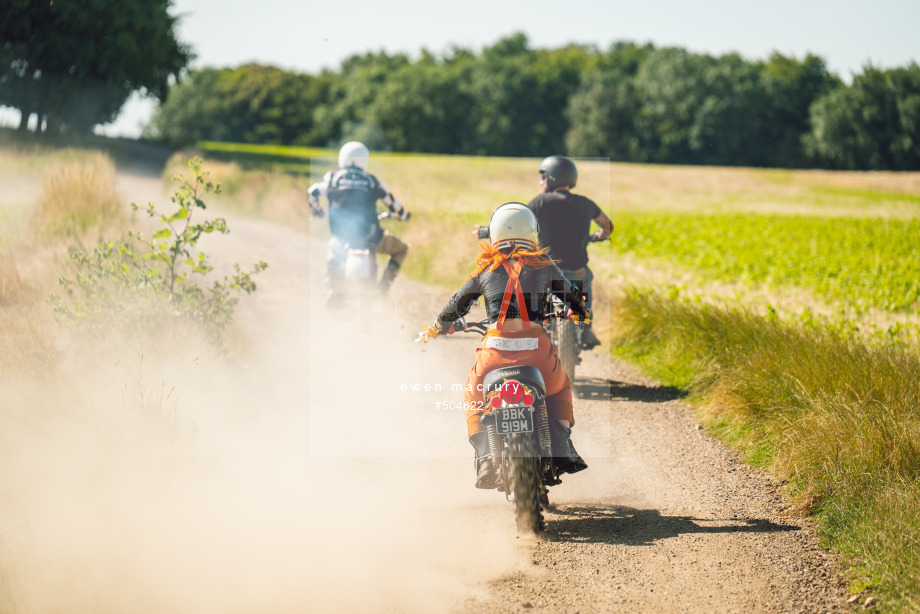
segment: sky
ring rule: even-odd
[[[637,0],[469,0],[451,3],[428,0],[351,0],[347,2],[278,0],[173,0],[172,14],[179,16],[178,39],[191,45],[197,57],[192,66],[234,67],[251,61],[314,74],[324,69],[335,69],[350,55],[371,51],[404,52],[415,58],[423,48],[437,54],[455,45],[477,51],[516,31],[527,34],[532,48],[554,48],[570,43],[593,44],[603,49],[620,40],[686,48],[691,51],[718,54],[736,52],[749,59],[765,59],[774,51],[802,59],[808,52],[824,58],[830,70],[848,82],[868,63],[887,69],[920,61],[920,0],[777,0],[753,2],[748,0],[662,0],[642,2]],[[105,134],[136,136],[154,109],[154,102],[133,97],[116,122],[102,130]]]

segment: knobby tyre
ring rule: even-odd
[[[538,533],[544,531],[544,522],[540,500],[540,494],[538,470],[538,461],[534,452],[535,448],[532,433],[510,435],[510,476],[518,531],[523,533],[527,532]]]
[[[556,325],[556,338],[558,355],[563,368],[568,375],[571,381],[575,382],[575,371],[578,360],[578,350],[576,340],[575,324],[569,320]]]

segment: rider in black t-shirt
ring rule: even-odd
[[[542,161],[539,170],[543,192],[526,204],[534,213],[539,223],[539,244],[547,248],[566,278],[571,281],[580,281],[588,307],[592,307],[592,287],[593,273],[587,265],[588,261],[587,246],[590,236],[597,240],[607,239],[615,227],[609,217],[590,199],[570,192],[577,182],[577,170],[573,160],[563,156],[550,156]],[[601,344],[588,324],[583,330],[582,343],[587,350]],[[473,234],[482,239],[489,238],[488,227],[476,225]],[[593,235],[589,235],[592,220],[600,227]]]
[[[600,228],[593,236],[600,240],[606,239],[613,231],[613,223],[591,199],[570,192],[577,182],[577,170],[573,160],[563,156],[549,156],[541,164],[539,169],[543,191],[526,205],[535,213],[539,224],[539,241],[542,246],[547,247],[565,276],[570,281],[581,280],[588,307],[592,307],[592,287],[593,274],[588,265],[587,247],[591,221],[595,222]],[[584,330],[582,338],[584,346],[589,349],[599,345],[600,341],[588,325]]]

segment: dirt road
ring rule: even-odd
[[[580,432],[610,427],[610,455],[590,455],[591,471],[573,477],[556,491],[545,538],[533,546],[531,570],[509,575],[491,585],[494,593],[487,601],[469,603],[467,610],[574,612],[825,612],[844,610],[845,593],[835,580],[834,563],[818,547],[808,522],[782,514],[787,506],[776,483],[763,473],[737,461],[736,456],[701,430],[673,390],[661,387],[626,366],[595,358],[583,364],[576,388]]]
[[[675,391],[663,387],[599,353],[586,353],[576,381],[576,441],[591,468],[551,490],[552,509],[547,512],[548,530],[539,541],[515,538],[510,507],[496,491],[475,491],[457,393],[449,387],[464,382],[478,339],[458,335],[423,346],[411,343],[417,324],[432,321],[446,296],[401,279],[388,301],[364,306],[365,315],[336,330],[327,313],[314,304],[310,316],[312,385],[335,391],[349,390],[350,406],[340,406],[341,395],[312,392],[311,446],[314,455],[417,459],[437,470],[426,478],[443,484],[449,473],[454,507],[437,511],[445,521],[435,532],[452,532],[459,517],[476,537],[463,545],[462,558],[474,561],[464,580],[475,595],[445,608],[465,612],[614,612],[829,612],[844,609],[845,593],[836,580],[834,562],[819,549],[808,521],[783,514],[788,505],[775,481],[743,463],[701,429]],[[479,558],[491,556],[488,539],[514,543],[513,555],[502,569],[476,573]],[[355,411],[355,405],[374,409],[352,416],[365,422],[344,427],[341,416],[317,415],[317,407],[339,404],[337,412]],[[322,289],[322,246],[312,247],[313,289]],[[352,389],[369,372],[375,391],[365,396]],[[336,337],[350,340],[344,352],[326,351]],[[271,248],[260,256],[268,260],[284,241],[272,233]],[[400,482],[398,465],[389,481]],[[356,361],[355,349],[360,347],[364,357]],[[490,528],[477,534],[476,524]]]
[[[195,377],[169,379],[171,371],[149,367],[149,381],[176,386],[179,442],[148,444],[140,462],[119,447],[105,458],[105,479],[82,479],[65,517],[42,522],[62,507],[59,492],[7,489],[14,509],[30,524],[32,554],[6,566],[20,569],[14,602],[36,611],[66,605],[70,611],[115,611],[630,612],[843,612],[845,594],[835,581],[834,563],[819,550],[807,521],[782,514],[787,505],[774,481],[743,464],[700,429],[677,394],[594,352],[578,369],[574,441],[591,467],[551,490],[546,534],[538,539],[517,537],[510,506],[497,492],[476,490],[457,385],[465,381],[477,339],[455,335],[422,346],[413,342],[419,324],[432,321],[445,295],[400,279],[388,299],[361,303],[353,314],[331,314],[320,305],[325,250],[304,233],[263,222],[231,218],[231,234],[204,245],[216,264],[269,262],[256,294],[241,301],[240,335],[251,350],[244,365],[195,356]],[[158,178],[122,174],[119,185],[128,200],[157,200],[161,190]],[[95,476],[98,458],[70,455],[65,475]],[[41,441],[7,454],[27,467]],[[35,596],[50,586],[66,596],[60,600]],[[69,525],[74,500],[82,512],[79,525]],[[93,535],[92,548],[72,535]],[[63,562],[46,570],[48,558]]]

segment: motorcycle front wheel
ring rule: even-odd
[[[575,372],[578,361],[578,352],[575,325],[572,321],[567,320],[557,325],[556,334],[556,347],[560,361],[571,382],[575,382]]]

